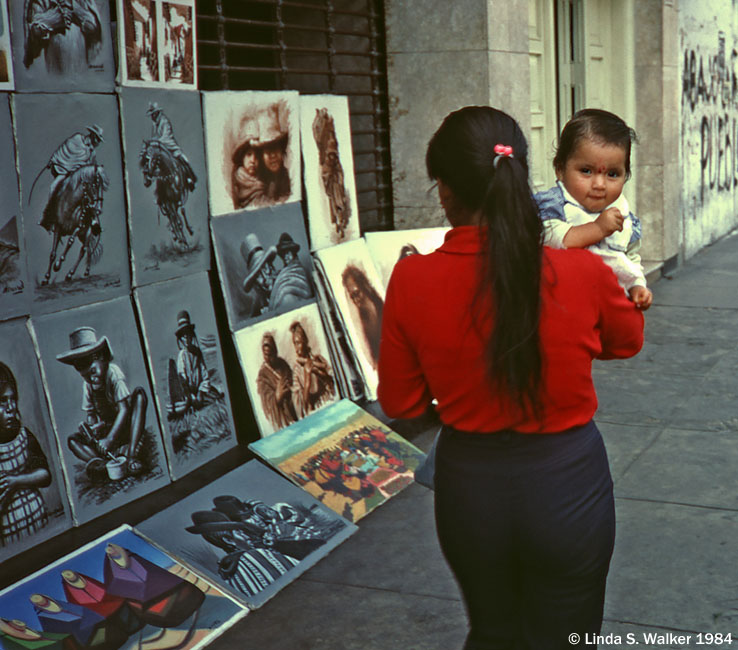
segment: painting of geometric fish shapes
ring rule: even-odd
[[[240,330],[233,334],[256,418],[262,436],[270,435],[307,415],[340,399],[335,372],[317,304],[311,304]]]
[[[257,608],[329,553],[357,530],[355,526],[257,460],[252,460],[136,526],[143,535],[166,548],[171,554],[252,608]]]
[[[0,171],[0,195],[2,199],[0,203],[0,314],[5,318],[28,313],[30,301],[27,278],[25,248],[22,233],[19,190],[15,156],[15,146],[8,93],[0,93]]]
[[[199,94],[136,88],[122,88],[120,98],[133,279],[134,287],[210,269],[210,247],[208,225],[207,181]]]
[[[311,249],[315,250],[355,239],[360,236],[359,217],[354,172],[348,98],[344,96],[328,95],[302,95],[300,99],[300,114],[305,187],[307,202]]]
[[[54,423],[68,480],[74,516],[79,523],[86,522],[169,483],[166,460],[155,407],[152,397],[132,305],[129,296],[32,318]]]
[[[76,91],[91,92],[113,91],[115,72],[108,0],[85,0],[63,1],[41,0],[12,0],[9,4],[15,79],[15,89],[19,91],[64,92]],[[50,107],[47,118],[58,110]]]
[[[6,0],[0,0],[0,90],[12,90],[14,87],[14,79],[11,46],[9,21]]]
[[[38,544],[71,527],[71,518],[66,487],[61,469],[56,439],[51,423],[35,350],[27,319],[21,318],[0,323],[0,562],[17,553]]]
[[[118,7],[119,78],[122,85],[197,89],[197,66],[195,4],[194,0],[179,0],[175,2],[165,2],[161,0],[119,0]]]
[[[208,273],[203,273],[145,286],[133,291],[138,308],[154,386],[155,400],[162,427],[172,478],[176,479],[236,445],[236,440],[216,321],[211,300]]]
[[[0,646],[5,650],[39,649],[50,650],[79,650],[86,648],[133,650],[144,648],[164,650],[193,650],[203,647],[248,613],[244,607],[203,577],[193,572],[131,528],[124,525],[91,542],[0,592]]]
[[[369,252],[381,279],[385,290],[395,264],[400,260],[414,254],[427,254],[434,251],[442,245],[446,234],[449,230],[448,226],[377,232],[367,232],[364,236]]]
[[[265,208],[252,212],[243,211],[230,215],[212,218],[211,225],[216,261],[231,329],[236,331],[251,322],[271,317],[314,301],[314,291],[311,280],[312,264],[301,206],[298,202],[272,208]]]
[[[15,93],[13,103],[17,138],[23,219],[29,274],[34,300],[31,313],[39,313],[71,307],[129,293],[130,285],[129,259],[117,103],[114,95],[70,93],[57,95]]]
[[[312,414],[279,432],[250,444],[249,448],[299,486],[350,521],[357,521],[413,482],[415,470],[425,458],[425,454],[398,434],[349,400],[345,399],[336,404]]]
[[[375,399],[378,380],[377,369],[384,298],[384,288],[364,239],[360,239],[316,251],[315,255],[321,267],[331,291],[336,308],[344,324],[348,339],[354,351],[364,380],[368,399]]]
[[[241,209],[253,209],[301,200],[299,109],[299,94],[295,91],[220,91],[203,93],[203,110],[209,181],[210,213],[215,216]]]

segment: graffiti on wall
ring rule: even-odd
[[[699,202],[703,205],[709,193],[729,192],[738,186],[738,96],[738,75],[735,70],[738,52],[734,47],[727,55],[725,33],[719,32],[717,50],[709,53],[690,48],[685,49],[682,73],[682,109],[683,113],[682,136],[690,140],[699,135]]]

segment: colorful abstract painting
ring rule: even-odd
[[[201,576],[194,573],[150,543],[129,526],[122,526],[0,592],[0,649],[5,650],[78,650],[89,648],[132,650],[195,650],[204,646],[249,612]]]

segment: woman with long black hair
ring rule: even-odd
[[[429,177],[437,183],[440,200],[451,227],[443,245],[430,255],[408,257],[396,265],[386,294],[379,368],[379,401],[391,417],[414,417],[424,413],[433,400],[444,426],[438,443],[435,472],[436,526],[441,547],[461,589],[471,625],[465,648],[569,648],[577,633],[581,642],[600,631],[606,581],[615,535],[612,483],[603,441],[592,419],[598,404],[591,375],[591,360],[636,355],[643,343],[643,318],[618,285],[615,275],[599,258],[585,250],[552,250],[542,246],[542,224],[528,184],[527,143],[517,123],[509,115],[489,107],[468,107],[449,114],[429,143],[426,160]]]

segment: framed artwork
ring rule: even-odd
[[[113,95],[72,93],[57,95],[16,93],[12,99],[18,148],[19,173],[29,279],[33,296],[32,313],[39,313],[71,307],[128,293],[130,288],[130,274],[117,101]]]
[[[322,272],[330,289],[331,297],[344,325],[347,337],[353,349],[361,372],[364,377],[368,399],[376,399],[376,391],[378,382],[377,367],[381,334],[381,325],[384,301],[384,288],[364,239],[359,239],[319,250],[315,254]]]
[[[305,187],[311,248],[315,250],[355,239],[360,236],[360,229],[353,160],[348,98],[344,96],[328,95],[301,95],[300,100],[300,115]]]
[[[209,178],[210,213],[215,216],[243,209],[253,209],[301,200],[299,109],[299,95],[297,91],[222,91],[203,93],[203,107],[205,138]]]
[[[9,3],[15,82],[15,90],[20,91],[49,92],[111,92],[114,88],[115,69],[108,0],[76,0],[72,2],[59,2],[52,0],[13,0]]]
[[[25,245],[22,235],[22,223],[19,190],[15,154],[15,145],[8,93],[0,93],[0,169],[5,171],[0,176],[0,196],[4,197],[0,205],[0,314],[3,319],[28,313],[30,301],[26,264]]]
[[[67,650],[92,647],[131,650],[144,647],[161,649],[196,650],[205,646],[225,630],[247,614],[248,610],[204,578],[194,573],[167,553],[151,543],[129,526],[124,525],[69,554],[0,592],[0,646],[5,650],[18,650],[36,648]]]
[[[163,432],[172,478],[177,479],[237,444],[216,322],[211,299],[208,273],[202,273],[145,286],[133,291],[138,309],[153,383],[155,400]]]
[[[14,76],[13,71],[9,21],[6,0],[0,0],[0,90],[14,90]]]
[[[21,318],[0,323],[0,562],[17,553],[40,543],[69,528],[71,521],[66,485],[62,475],[56,438],[53,432],[33,341],[27,319]]]
[[[174,2],[159,0],[119,0],[118,7],[119,78],[122,85],[192,89],[197,90],[197,49],[195,0],[178,0]]]
[[[233,334],[253,408],[262,436],[269,435],[317,410],[335,402],[340,398],[337,378],[317,305],[311,304],[240,330]]]
[[[402,258],[415,254],[427,254],[434,251],[442,245],[446,234],[451,229],[447,227],[432,227],[426,228],[377,232],[367,232],[364,236],[368,249],[385,289],[395,264]]]
[[[348,520],[357,521],[414,481],[414,471],[425,458],[425,454],[398,434],[349,400],[345,399],[329,407],[316,412],[272,435],[250,444],[249,448],[292,481]]]
[[[219,277],[223,291],[231,330],[240,329],[249,323],[271,317],[314,301],[314,290],[311,279],[312,259],[310,255],[301,207],[299,202],[250,212],[244,211],[211,219],[211,228]]]
[[[258,461],[252,460],[140,524],[137,528],[151,540],[162,545],[182,561],[251,608],[257,608],[325,556],[356,531],[356,527]]]
[[[206,170],[199,94],[154,89],[122,88],[120,99],[128,208],[133,284],[139,286],[209,269],[210,264]]]
[[[83,523],[167,484],[169,480],[162,441],[130,297],[112,300],[33,318],[45,383],[63,462],[68,479],[73,513],[78,523]]]

